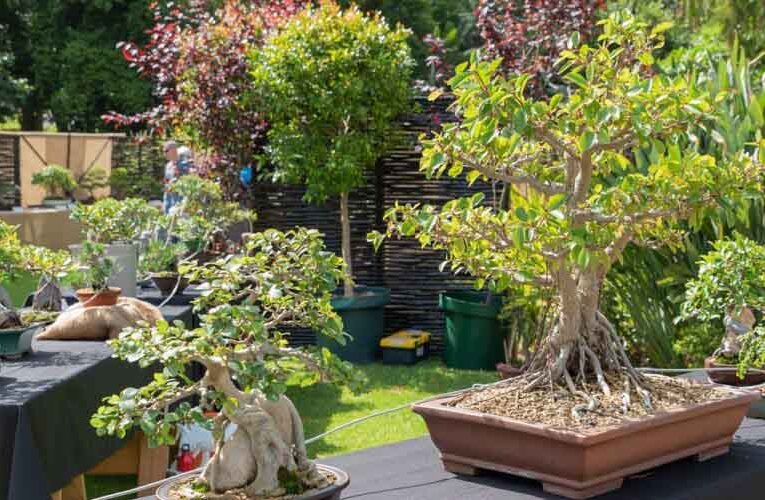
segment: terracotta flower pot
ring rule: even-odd
[[[90,288],[76,290],[75,294],[82,305],[86,308],[100,306],[112,306],[116,304],[121,294],[121,288],[111,287],[96,293]]]
[[[328,473],[335,476],[336,480],[333,484],[321,489],[307,492],[303,494],[289,497],[292,500],[340,500],[342,491],[350,484],[350,478],[346,472],[336,468],[320,464],[316,464],[321,473]],[[181,478],[166,483],[156,491],[156,496],[158,500],[181,500],[177,496],[172,494],[171,491],[175,485],[186,480],[188,478]]]
[[[169,296],[175,288],[178,281],[178,274],[173,275],[151,275],[152,282],[160,291],[163,296]],[[176,293],[180,294],[189,286],[188,280],[182,278],[178,287]]]
[[[737,365],[718,363],[715,357],[707,357],[704,363],[705,368],[714,370],[708,370],[707,373],[710,379],[714,382],[720,384],[743,387],[760,384],[765,382],[765,373],[751,372],[746,373],[744,379],[739,378],[737,374]]]
[[[704,460],[728,452],[730,442],[753,400],[761,396],[753,392],[731,390],[731,397],[659,413],[649,418],[628,422],[593,433],[583,433],[515,420],[443,405],[449,397],[413,406],[413,410],[424,418],[433,441],[440,451],[444,467],[455,474],[474,475],[485,469],[523,476],[541,481],[545,491],[573,499],[589,498],[620,488],[625,477],[689,456]]]

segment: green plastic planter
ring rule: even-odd
[[[478,370],[495,370],[497,363],[504,361],[503,332],[498,318],[501,307],[501,298],[493,295],[487,304],[485,292],[456,291],[442,293],[439,300],[440,306],[445,312],[446,325],[444,342],[445,346],[444,358],[447,366],[452,368]]]
[[[362,364],[374,362],[379,350],[379,342],[384,332],[384,306],[390,302],[390,289],[379,287],[360,287],[355,290],[355,295],[351,297],[337,296],[332,299],[332,306],[343,319],[344,330],[353,337],[347,341],[344,347],[335,341],[322,336],[318,337],[318,345],[328,348],[342,359],[353,363]]]

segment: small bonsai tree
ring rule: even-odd
[[[759,189],[763,167],[741,152],[722,165],[696,151],[696,137],[688,133],[689,128],[713,117],[713,98],[681,79],[672,79],[652,72],[652,51],[662,46],[662,31],[669,27],[662,24],[651,30],[627,13],[615,14],[601,22],[603,33],[596,46],[574,47],[562,52],[559,64],[564,78],[574,86],[570,95],[555,94],[549,101],[529,99],[525,90],[530,75],[502,76],[497,73],[500,62],[472,61],[459,67],[450,83],[457,98],[453,108],[461,120],[425,141],[421,167],[429,175],[465,176],[471,183],[481,179],[513,186],[512,208],[485,206],[482,195],[454,200],[439,208],[431,206],[396,206],[387,213],[388,233],[418,238],[422,245],[444,250],[453,270],[474,275],[477,286],[502,291],[519,282],[556,290],[557,319],[541,341],[527,370],[519,382],[525,390],[558,386],[587,401],[588,410],[599,406],[587,384],[596,383],[607,397],[613,384],[623,390],[627,407],[636,392],[647,411],[653,407],[646,379],[630,364],[624,342],[608,319],[599,310],[603,281],[628,244],[672,244],[681,241],[682,232],[674,222],[695,219],[716,204],[730,206],[747,193]],[[379,245],[384,235],[372,234],[370,238]]]
[[[253,79],[252,97],[265,112],[270,123],[268,152],[275,166],[274,180],[306,184],[305,199],[314,202],[323,202],[331,197],[340,197],[342,255],[348,270],[344,288],[346,296],[353,295],[349,192],[363,184],[365,169],[372,166],[391,143],[393,120],[408,107],[410,77],[414,66],[406,41],[409,33],[402,28],[390,29],[379,15],[367,16],[354,7],[342,12],[334,2],[323,2],[320,7],[308,9],[293,18],[260,49],[250,54]]]
[[[720,347],[715,351],[714,355],[737,363],[742,352],[742,344],[746,334],[752,329],[755,320],[753,311],[761,314],[765,309],[765,247],[739,235],[733,239],[714,242],[714,249],[702,257],[697,277],[686,284],[686,297],[682,307],[680,320],[697,319],[703,321],[723,321],[726,332]]]
[[[64,200],[72,198],[72,193],[77,187],[77,183],[72,173],[65,167],[58,165],[49,165],[32,175],[32,184],[40,186],[44,188],[46,192],[46,199]]]
[[[87,240],[83,242],[79,257],[80,268],[78,276],[74,279],[83,286],[91,289],[94,294],[97,294],[108,289],[108,281],[111,276],[114,269],[114,260],[110,258],[106,257],[106,252],[103,244]]]
[[[172,277],[178,273],[178,266],[187,251],[185,245],[181,243],[167,243],[163,241],[155,240],[151,240],[147,245],[145,249],[141,254],[139,264],[139,269],[144,273],[159,277]]]
[[[124,200],[117,200],[113,198],[105,198],[90,205],[78,204],[73,208],[70,218],[81,223],[87,239],[98,243],[107,244],[119,242],[130,242],[139,238],[143,232],[150,230],[161,216],[159,209],[149,205],[147,201],[137,198],[128,198]]]
[[[343,274],[342,260],[325,250],[319,232],[300,229],[284,233],[274,230],[254,234],[247,242],[244,254],[221,260],[203,267],[193,266],[181,271],[192,278],[211,283],[210,292],[195,302],[195,307],[201,314],[201,326],[189,331],[180,322],[173,325],[162,322],[153,327],[126,329],[117,339],[110,342],[116,356],[146,366],[159,362],[166,368],[143,388],[130,388],[108,398],[90,421],[100,434],[124,436],[133,427],[140,427],[154,444],[172,444],[177,437],[176,428],[181,424],[196,422],[214,431],[216,451],[195,490],[218,493],[241,488],[248,498],[285,494],[285,479],[297,480],[298,491],[326,484],[326,479],[307,458],[301,421],[293,405],[284,395],[287,378],[308,383],[321,380],[354,381],[350,365],[336,359],[327,350],[288,347],[285,328],[292,326],[308,327],[342,342],[344,325],[330,305],[331,293]],[[207,370],[201,380],[194,382],[185,377],[185,366],[192,361],[200,362]],[[235,423],[238,428],[229,440],[224,441],[225,426]],[[206,410],[219,410],[218,416],[210,417]],[[201,397],[194,404],[186,399],[194,395]]]
[[[45,311],[53,313],[60,312],[62,308],[62,300],[61,283],[69,279],[76,268],[69,253],[65,251],[58,251],[32,245],[24,245],[21,250],[23,270],[40,278],[33,297],[32,309],[36,311]]]
[[[22,263],[22,246],[17,234],[17,228],[8,224],[0,220],[0,283],[8,282],[18,277]],[[0,296],[0,329],[4,329],[21,326],[21,319],[10,303],[6,303],[1,299],[6,293]]]
[[[103,189],[110,186],[110,176],[103,167],[98,166],[94,166],[81,175],[77,181],[77,187],[78,189],[87,193],[86,201],[91,201],[95,199],[95,191],[98,189]]]

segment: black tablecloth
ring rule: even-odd
[[[102,342],[60,341],[34,341],[34,352],[17,361],[4,361],[0,370],[0,500],[49,500],[51,492],[61,489],[75,476],[85,472],[118,450],[124,443],[118,439],[98,437],[89,423],[90,416],[96,411],[103,397],[116,393],[126,387],[143,385],[151,379],[152,371],[112,358],[110,349]],[[192,321],[191,309],[187,306],[168,306],[161,309],[167,320],[179,319],[190,325]]]

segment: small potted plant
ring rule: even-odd
[[[364,14],[356,6],[343,11],[335,2],[323,2],[317,7],[311,7],[293,17],[262,47],[250,53],[253,81],[251,97],[265,112],[270,125],[268,150],[274,167],[275,181],[306,184],[305,200],[321,204],[330,199],[339,200],[341,252],[348,272],[342,291],[333,302],[353,340],[345,346],[328,345],[345,359],[355,362],[371,362],[376,358],[379,342],[384,330],[384,307],[389,302],[390,290],[380,287],[354,287],[352,254],[350,193],[365,183],[365,174],[395,141],[395,120],[410,107],[410,79],[414,65],[407,42],[410,33],[401,27],[391,28],[379,14]]]
[[[765,309],[765,247],[738,234],[734,239],[716,241],[713,250],[702,257],[699,263],[698,276],[687,283],[686,296],[682,307],[680,321],[693,319],[720,324],[725,332],[719,347],[705,362],[710,379],[717,383],[735,385],[753,385],[765,382],[765,373],[750,371],[739,371],[744,339],[757,335],[745,336],[753,331],[755,324],[755,313],[761,315]],[[765,365],[753,366],[752,362],[758,358],[749,352],[745,357],[749,368],[764,369]]]
[[[335,499],[348,483],[348,475],[338,469],[317,465],[307,457],[301,417],[285,393],[287,379],[310,382],[329,381],[348,383],[358,382],[357,374],[344,362],[317,347],[289,348],[285,328],[292,326],[308,327],[343,341],[343,323],[330,304],[331,293],[343,274],[342,260],[325,250],[319,232],[302,228],[284,233],[272,229],[249,237],[243,254],[202,266],[192,263],[182,273],[211,284],[210,292],[195,300],[195,308],[201,315],[201,326],[190,330],[179,324],[158,323],[155,327],[128,328],[109,343],[116,357],[149,366],[157,362],[166,366],[146,387],[130,388],[104,399],[102,408],[90,419],[98,434],[125,437],[132,428],[142,428],[152,445],[175,444],[178,426],[195,422],[213,431],[217,450],[199,475],[178,479],[156,492],[159,500],[212,499],[227,498],[255,499],[288,497],[294,499]],[[183,375],[183,367],[192,361],[204,365],[205,375],[196,382]],[[237,429],[226,439],[228,426],[235,424]]]
[[[178,273],[178,264],[186,253],[186,246],[180,243],[169,244],[162,241],[151,240],[140,257],[139,268],[142,272],[149,276],[155,285],[159,289],[163,296],[169,296],[174,290],[180,294],[188,285],[188,281]]]
[[[109,287],[109,281],[115,266],[114,260],[106,256],[105,248],[103,244],[85,240],[78,256],[81,267],[79,271],[79,277],[78,282],[82,284],[83,288],[77,289],[75,293],[83,307],[110,306],[116,304],[122,291],[119,287]]]
[[[32,184],[44,188],[46,193],[43,203],[44,206],[56,208],[67,207],[72,200],[72,193],[77,187],[77,183],[72,173],[66,168],[60,165],[49,165],[40,171],[33,174],[32,179]]]
[[[35,307],[27,310],[16,311],[11,304],[7,304],[0,301],[0,356],[18,356],[30,350],[33,337],[48,323],[56,318],[61,305],[59,300],[59,310],[52,307],[46,308],[42,303],[35,300]],[[63,269],[65,264],[59,265],[61,253],[21,244],[16,232],[15,227],[0,221],[0,281],[11,281],[18,278],[21,271],[31,271],[43,269]],[[45,255],[47,262],[40,256]]]
[[[96,190],[104,189],[110,186],[110,176],[103,167],[98,166],[94,166],[81,175],[77,182],[77,193],[79,196],[80,201],[82,201],[91,203],[96,200]],[[84,192],[85,196],[80,195]]]
[[[90,205],[78,204],[73,208],[70,217],[82,224],[84,237],[88,240],[103,245],[107,256],[114,260],[116,265],[112,282],[122,290],[123,295],[134,297],[137,291],[138,241],[142,234],[152,231],[160,217],[160,211],[144,200],[136,198],[128,198],[124,200],[117,200],[113,198],[105,198]],[[73,245],[69,249],[76,255],[80,250],[80,245]]]

